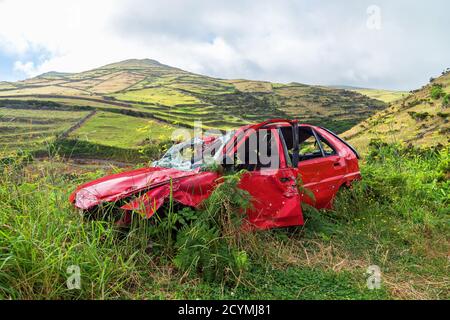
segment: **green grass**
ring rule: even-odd
[[[0,90],[10,90],[15,89],[15,86],[10,83],[11,82],[0,81]]]
[[[164,247],[168,239],[160,236],[171,224],[159,223],[156,227],[136,220],[129,232],[123,233],[107,221],[91,221],[82,219],[67,201],[68,194],[78,184],[106,174],[104,170],[83,169],[57,160],[27,163],[27,159],[3,162],[0,184],[0,293],[1,299],[104,299],[131,298],[152,299],[161,298],[178,299],[183,298],[258,299],[448,299],[450,284],[448,274],[449,230],[449,150],[408,149],[379,143],[374,145],[362,166],[363,180],[350,190],[343,191],[335,201],[335,211],[319,211],[305,207],[306,226],[258,232],[242,239],[240,250],[245,250],[248,260],[240,278],[232,284],[226,281],[209,281],[196,271],[186,278],[173,259],[179,249]],[[371,265],[378,265],[381,270],[382,281],[380,290],[368,290],[366,268]],[[81,290],[67,290],[67,267],[75,264],[81,267]]]
[[[0,108],[0,115],[2,122],[14,122],[31,123],[34,121],[41,122],[54,123],[58,123],[72,120],[76,120],[82,117],[87,114],[86,112],[74,111],[57,111],[59,112],[36,110],[24,110],[12,109]]]
[[[355,89],[351,91],[354,91],[367,96],[374,99],[380,100],[384,102],[389,103],[399,100],[408,96],[408,92],[402,91],[392,91],[388,90],[372,89]]]
[[[52,157],[55,153],[62,157],[69,159],[106,160],[127,162],[128,163],[134,163],[143,162],[151,160],[143,151],[143,148],[123,148],[101,144],[97,144],[89,141],[66,138],[67,139],[60,139],[51,141],[32,151],[31,153],[36,156],[42,158]]]
[[[105,112],[100,112],[88,120],[83,126],[72,133],[69,138],[86,141],[101,145],[123,148],[136,148],[146,139],[150,138],[156,140],[162,140],[169,139],[174,129],[174,127],[167,124],[148,119],[140,118]]]
[[[193,94],[208,95],[224,94],[231,93],[235,92],[235,86],[234,86],[223,81],[217,79],[200,76],[181,76],[174,79],[165,85],[171,88],[181,89],[182,90],[187,91]]]
[[[62,133],[69,132],[69,136],[64,137],[67,141],[58,141],[58,147],[63,146],[65,155],[70,155],[78,158],[84,156],[91,158],[105,159],[119,159],[123,157],[135,161],[142,158],[143,154],[138,155],[142,148],[147,149],[148,144],[157,146],[160,142],[168,140],[177,127],[165,122],[158,121],[153,118],[154,112],[120,108],[107,108],[92,106],[75,105],[57,102],[38,100],[28,101],[8,100],[3,102],[5,107],[0,109],[0,131],[2,135],[0,141],[0,154],[5,155],[13,153],[18,149],[32,152],[36,152],[40,155],[47,155],[49,148]],[[98,112],[73,131],[67,131],[97,108]]]
[[[0,144],[0,154],[6,154],[16,150],[17,148],[28,149],[37,149],[77,123],[81,119],[86,116],[89,112],[77,111],[61,111],[12,109],[0,108],[0,131],[1,135]]]
[[[169,88],[161,87],[156,87],[152,88],[138,90],[126,91],[126,92],[113,95],[116,99],[126,101],[144,102],[149,103],[160,104],[168,106],[174,106],[180,104],[191,104],[202,103],[194,97]]]

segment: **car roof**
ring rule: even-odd
[[[265,128],[273,128],[286,127],[290,126],[294,123],[297,122],[298,124],[298,120],[282,119],[272,119],[259,123],[246,125],[239,128],[241,130],[245,130],[251,128],[256,129],[264,127]],[[315,128],[317,127],[309,124],[300,124],[300,123],[297,125],[304,127],[310,127]]]

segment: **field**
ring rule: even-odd
[[[386,90],[368,89],[356,89],[358,90],[354,90],[354,91],[367,96],[387,103],[391,103],[401,99],[407,96],[408,96],[409,93],[401,91],[390,91]]]
[[[153,137],[156,139],[162,140],[170,138],[173,131],[173,127],[167,124],[162,124],[154,120],[138,118],[114,113],[100,112],[85,123],[82,127],[70,134],[68,137],[82,141],[86,141],[97,144],[125,148],[134,148],[140,145],[144,139]]]
[[[82,119],[87,116],[89,112],[84,111],[54,111],[32,110],[10,109],[0,109],[0,130],[1,134],[0,145],[0,149],[2,153],[8,153],[20,149],[28,150],[38,146],[45,145],[46,141],[48,144],[54,137],[59,135],[69,129]]]
[[[122,93],[113,96],[117,99],[122,100],[136,102],[140,102],[157,104],[161,104],[167,106],[174,106],[182,104],[197,104],[201,102],[194,97],[186,94],[180,93],[179,91],[168,88],[154,87],[156,88],[150,88],[139,90],[132,90]]]
[[[449,149],[429,150],[404,149],[391,145],[373,146],[362,168],[364,180],[337,198],[334,211],[318,211],[304,206],[306,226],[255,233],[242,238],[239,247],[239,263],[236,267],[234,258],[226,256],[221,263],[210,261],[204,268],[204,272],[184,269],[183,264],[196,257],[196,251],[185,250],[178,243],[183,241],[183,229],[176,229],[175,238],[168,238],[172,226],[166,219],[154,225],[137,220],[131,229],[125,233],[107,221],[85,220],[75,213],[67,201],[68,193],[79,183],[119,170],[115,167],[77,166],[57,159],[29,162],[25,160],[4,165],[0,188],[0,248],[0,298],[5,299],[162,299],[378,299],[449,299],[450,280],[448,274],[449,230]],[[66,284],[70,265],[79,265],[81,272],[81,290],[68,290]],[[371,290],[367,287],[368,269],[373,264],[381,269],[381,289]],[[223,200],[211,206],[235,205],[236,197],[232,196],[233,184],[216,191],[216,196]],[[191,223],[192,212],[174,212],[174,218]],[[203,254],[206,260],[216,255],[213,247],[205,247]],[[218,241],[229,241],[218,237]]]

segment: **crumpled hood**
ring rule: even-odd
[[[174,180],[190,176],[196,175],[198,171],[185,171],[169,168],[152,167],[150,168],[144,168],[103,177],[80,186],[71,194],[69,200],[74,203],[77,208],[82,209],[88,209],[103,202],[116,201],[129,196],[136,192],[169,183],[171,179]]]

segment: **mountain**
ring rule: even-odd
[[[296,118],[306,123],[323,125],[339,133],[349,129],[357,123],[386,108],[388,104],[353,91],[294,83],[285,84],[241,79],[221,79],[200,75],[169,66],[150,59],[131,59],[79,73],[49,72],[24,81],[0,83],[0,131],[4,133],[0,141],[0,148],[6,141],[9,146],[22,140],[25,146],[35,140],[41,142],[70,129],[69,139],[80,139],[93,143],[117,147],[136,147],[143,141],[143,135],[135,131],[151,122],[152,138],[166,136],[177,127],[192,127],[195,121],[201,121],[205,128],[227,129],[272,118]],[[83,118],[88,116],[87,112],[97,112],[80,124]],[[134,127],[132,131],[123,129],[130,125]],[[32,128],[26,126],[33,122]]]
[[[417,90],[412,91],[409,95],[392,103],[390,107],[377,113],[341,135],[347,139],[356,147],[364,152],[371,140],[378,139],[387,142],[397,142],[419,146],[430,146],[440,144],[447,145],[450,141],[449,109],[450,105],[450,70],[446,69],[439,78],[434,79],[428,84]]]
[[[107,103],[115,101],[131,105],[139,105],[145,107],[162,120],[184,124],[191,124],[195,118],[201,120],[209,127],[225,128],[274,117],[296,117],[306,122],[329,124],[337,131],[348,129],[354,124],[386,106],[381,102],[347,90],[305,85],[296,83],[286,84],[279,84],[261,81],[243,80],[226,80],[203,76],[165,65],[150,59],[139,60],[134,59],[108,65],[88,71],[74,74],[50,72],[28,80],[0,85],[0,98],[24,97],[47,98],[71,97],[95,99]]]

